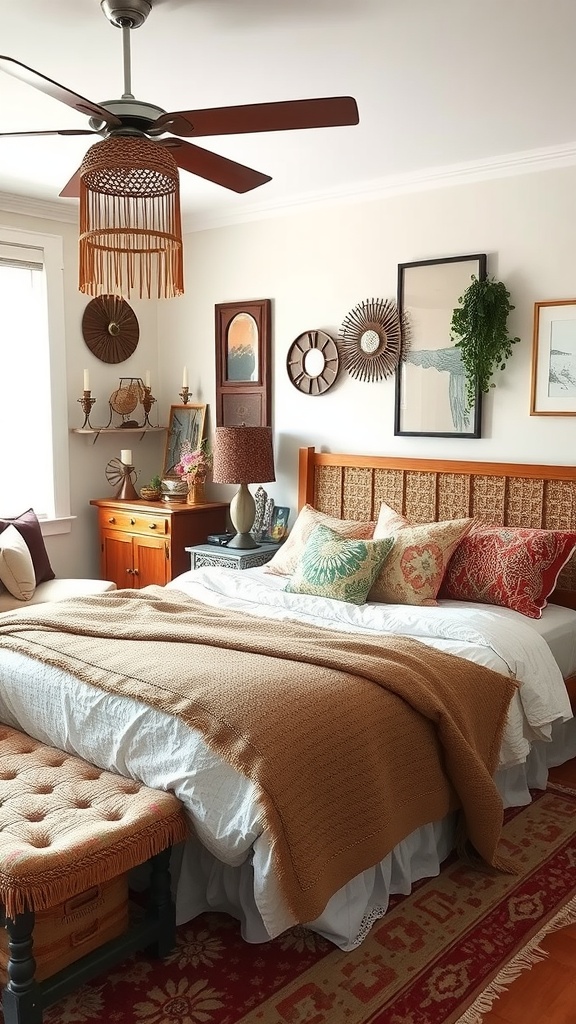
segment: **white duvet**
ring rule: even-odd
[[[106,694],[57,669],[12,652],[0,651],[0,720],[99,765],[142,780],[148,786],[173,790],[187,807],[202,847],[214,860],[202,866],[198,848],[185,853],[177,894],[178,921],[185,921],[209,905],[225,909],[221,896],[198,895],[192,876],[206,870],[203,884],[224,890],[231,907],[241,903],[246,917],[254,910],[259,919],[250,936],[258,941],[278,934],[293,923],[282,903],[272,871],[269,840],[261,825],[255,786],[212,753],[200,735],[175,719],[135,701]],[[497,611],[447,607],[422,608],[373,604],[360,606],[283,592],[285,580],[257,569],[239,572],[218,567],[187,572],[168,585],[207,603],[267,617],[294,618],[338,630],[407,634],[429,645],[511,675],[519,681],[519,689],[511,705],[501,751],[502,768],[523,763],[534,739],[549,740],[552,722],[573,717],[562,676],[545,640],[526,624],[498,618]],[[318,929],[347,949],[352,945],[363,914],[360,906],[358,922],[347,925],[351,933],[342,941],[327,927]],[[342,892],[335,897],[335,905],[343,900]]]

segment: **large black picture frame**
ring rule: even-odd
[[[401,316],[406,318],[410,328],[410,344],[404,360],[397,366],[396,379],[394,434],[398,436],[416,436],[481,438],[482,393],[477,388],[474,406],[468,410],[466,398],[466,381],[458,350],[449,333],[452,314],[473,276],[484,281],[487,270],[487,254],[472,254],[398,264],[398,307]]]

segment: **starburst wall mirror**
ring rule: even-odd
[[[404,355],[408,339],[408,325],[401,317],[395,302],[388,300],[371,298],[361,302],[348,313],[341,326],[338,337],[338,341],[343,357],[344,367],[351,376],[362,381],[379,381],[393,374]]]

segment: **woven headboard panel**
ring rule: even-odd
[[[390,458],[383,456],[343,455],[317,452],[312,448],[301,448],[299,454],[299,509],[307,502],[325,513],[341,518],[358,519],[377,519],[380,503],[384,501],[414,523],[473,516],[494,524],[549,529],[576,530],[576,467]],[[560,576],[553,600],[576,609],[576,557],[574,555]]]

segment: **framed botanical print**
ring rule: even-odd
[[[531,398],[531,415],[576,416],[576,299],[535,302],[534,310]]]
[[[163,477],[176,477],[175,467],[180,460],[181,448],[184,440],[189,440],[193,448],[198,448],[204,436],[206,405],[184,404],[186,405],[171,405],[170,409],[163,470]]]
[[[251,426],[271,426],[271,299],[215,304],[216,374],[216,424],[228,426],[244,425]]]
[[[481,437],[481,392],[477,389],[474,404],[469,406],[466,393],[466,379],[460,353],[450,332],[452,314],[473,276],[483,281],[486,276],[486,254],[474,254],[400,264],[398,268],[398,307],[402,318],[406,317],[410,331],[410,345],[396,372],[395,421],[394,435],[477,438]]]

